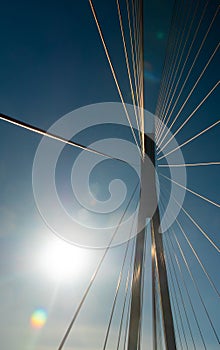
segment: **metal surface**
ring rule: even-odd
[[[159,227],[160,225],[160,221],[159,210],[158,207],[152,220],[152,241],[154,242],[155,250],[155,264],[157,268],[158,281],[159,289],[160,301],[162,318],[163,322],[163,329],[165,344],[167,350],[176,350],[176,344],[175,337],[173,320],[169,293],[167,277],[166,266],[164,257],[163,248],[162,234],[158,232]],[[156,331],[156,333],[158,332],[157,328],[157,321],[158,320],[154,319]],[[151,282],[154,284],[156,283],[155,279]],[[155,295],[152,297],[154,298],[157,296]]]
[[[151,221],[152,247],[154,248],[153,252],[154,256],[154,267],[157,274],[158,282],[159,285],[160,301],[164,332],[165,344],[167,350],[176,350],[176,345],[172,312],[171,308],[169,292],[165,259],[164,258],[164,250],[163,246],[162,235],[159,231],[160,223],[160,215],[158,205]],[[155,144],[152,138],[147,137],[146,135],[145,139],[146,149],[146,153],[151,160],[155,166]],[[156,313],[153,321],[154,323],[154,332],[157,333],[157,326]],[[153,292],[155,292],[155,277],[152,281],[153,287]],[[156,184],[154,188],[155,192],[156,197]],[[153,298],[155,298],[157,294],[153,294]],[[154,299],[154,305],[157,303]],[[156,342],[156,339],[153,340]],[[157,349],[156,344],[155,347]]]
[[[159,298],[161,309],[163,328],[163,334],[166,350],[176,350],[176,345],[173,321],[168,285],[166,267],[163,250],[162,234],[159,233],[160,221],[159,208],[157,207],[151,219],[152,251],[152,265],[153,317],[153,337],[154,349],[157,349],[157,343],[156,339],[158,330],[157,327],[156,298],[156,283],[158,284]],[[132,293],[128,339],[128,350],[138,350],[138,336],[140,329],[142,313],[141,306],[141,292],[143,285],[143,273],[142,275],[144,257],[145,235],[145,224],[148,212],[147,205],[152,205],[151,200],[154,202],[156,198],[155,171],[154,174],[154,181],[149,176],[151,191],[147,194],[151,193],[152,197],[146,196],[146,183],[148,183],[148,175],[146,171],[146,164],[144,160],[142,163],[141,189],[140,206],[139,211],[138,234],[136,238],[136,245],[133,274],[132,287]],[[149,157],[152,163],[155,164],[155,147],[153,138],[145,135],[145,149],[146,155],[145,160]],[[157,274],[157,280],[156,282],[155,273]]]

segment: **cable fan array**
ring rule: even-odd
[[[207,232],[210,227],[207,223],[211,205],[213,218],[219,217],[219,203],[201,190],[201,195],[196,181],[199,173],[192,173],[199,168],[201,179],[207,176],[202,174],[205,168],[215,172],[220,162],[217,158],[205,160],[199,153],[199,161],[194,161],[189,157],[197,158],[198,147],[194,149],[193,144],[200,142],[201,138],[219,129],[219,120],[209,120],[208,111],[204,109],[210,98],[216,99],[219,81],[213,73],[219,53],[219,43],[216,34],[219,23],[219,5],[214,1],[186,1],[176,0],[174,5],[157,104],[155,113],[160,121],[155,127],[155,138],[160,189],[159,208],[161,213],[165,212],[170,195],[170,184],[186,192],[185,204],[181,207],[176,197],[171,198],[175,206],[180,206],[180,214],[170,229],[163,233],[164,255],[168,273],[169,288],[176,340],[178,349],[216,349],[219,345],[219,298],[218,273],[214,266],[219,258],[219,249],[217,232]],[[144,105],[144,46],[143,27],[143,1],[133,0],[113,1],[117,11],[119,28],[127,71],[127,75],[138,133],[133,128],[120,84],[116,69],[113,65],[108,47],[95,8],[95,2],[89,0],[91,10],[112,74],[135,143],[141,157],[145,155],[144,142]],[[116,285],[101,345],[101,349],[126,349],[127,345],[131,300],[132,278],[135,247],[135,238],[131,238],[121,249],[121,264],[118,268]],[[142,307],[142,320],[139,331],[138,350],[148,348],[147,343],[152,342],[152,349],[164,348],[163,338],[152,340],[153,331],[151,295],[151,276],[153,248],[148,226],[146,226],[147,234],[143,274],[144,284],[141,291]],[[100,260],[78,305],[73,307],[73,315],[57,348],[59,350],[63,349],[68,342],[70,334],[88,295],[95,283],[97,277],[110,250],[111,240]],[[66,143],[59,135],[48,135],[45,131],[1,114],[0,119]],[[171,167],[176,169],[186,167],[190,187],[184,186],[171,177],[169,171]],[[185,164],[168,162],[169,158],[178,149],[182,149],[186,160]],[[113,235],[112,241],[133,200],[138,188],[137,184]],[[81,148],[86,151],[98,153],[97,151],[73,142],[67,142],[72,146]],[[175,149],[171,147],[173,137],[180,143]],[[207,264],[206,256],[214,261],[213,265]],[[192,121],[192,136],[189,135],[189,126]],[[99,154],[107,158],[111,157],[100,152]],[[217,229],[217,225],[212,224],[212,228]],[[170,211],[169,216],[175,215]],[[210,144],[210,149],[215,146]]]

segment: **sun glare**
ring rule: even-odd
[[[87,257],[88,253],[87,250],[82,249],[69,244],[63,241],[59,241],[48,244],[48,245],[43,253],[41,266],[48,277],[56,281],[61,281],[67,280],[71,278],[77,277],[81,275],[85,269],[86,265],[88,261]]]

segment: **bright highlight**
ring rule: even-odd
[[[41,328],[45,325],[47,318],[47,314],[45,310],[41,309],[36,309],[31,316],[30,322],[32,327],[36,329],[40,329]]]
[[[47,244],[42,252],[40,257],[40,264],[42,269],[47,276],[51,279],[55,281],[72,281],[72,278],[80,277],[85,269],[88,258],[87,257],[88,253],[87,251],[69,244],[60,240]]]

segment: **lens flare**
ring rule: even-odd
[[[30,321],[32,327],[36,329],[40,329],[41,328],[45,325],[47,318],[47,312],[43,309],[37,309],[32,313]]]

